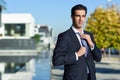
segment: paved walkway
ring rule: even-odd
[[[52,66],[51,73],[51,80],[62,80],[63,72],[63,66],[59,66],[55,67]]]
[[[103,58],[101,62],[102,63],[96,63],[96,71],[97,71],[96,75],[98,80],[120,80],[120,58],[114,57],[105,57],[107,58]]]
[[[96,68],[97,74],[96,72],[97,80],[120,80],[120,62],[119,64],[117,63],[108,63],[100,62],[102,63],[98,63],[96,64]]]

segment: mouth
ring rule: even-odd
[[[82,22],[78,22],[79,26],[80,25],[84,24]]]
[[[81,24],[84,22],[80,21],[77,23]]]

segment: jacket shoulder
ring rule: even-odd
[[[63,36],[67,37],[70,33],[70,29],[67,30],[59,34],[58,37],[61,36],[62,36],[65,37]]]

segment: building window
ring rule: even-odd
[[[5,36],[25,36],[25,24],[5,24]]]
[[[25,67],[25,63],[7,63],[5,67],[5,73],[14,73],[18,71],[21,71],[23,67],[24,67]],[[24,68],[24,72],[25,71],[27,70]]]

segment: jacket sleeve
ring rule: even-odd
[[[93,55],[93,57],[96,62],[100,62],[102,58],[102,55],[100,49],[97,47],[95,42],[94,39],[93,35],[91,34],[92,41],[94,42],[94,49],[91,51]]]
[[[63,65],[69,64],[73,64],[76,60],[75,52],[72,52],[68,51],[68,45],[67,38],[65,37],[68,37],[63,34],[60,34],[58,37],[58,39],[54,50],[53,53],[52,61],[54,66]]]

